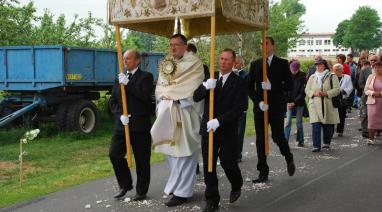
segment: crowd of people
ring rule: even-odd
[[[129,127],[131,144],[135,159],[137,176],[136,193],[132,201],[146,200],[150,182],[150,160],[151,150],[165,154],[170,172],[163,192],[172,197],[164,204],[170,208],[183,204],[192,196],[199,168],[198,161],[200,149],[202,154],[206,204],[203,211],[217,211],[220,201],[219,186],[216,168],[218,159],[231,185],[229,203],[237,201],[241,195],[243,180],[239,164],[242,160],[242,153],[248,103],[248,97],[252,100],[256,133],[257,167],[259,174],[252,183],[268,182],[269,171],[265,144],[264,113],[268,113],[272,139],[285,159],[288,176],[294,176],[295,164],[288,142],[291,134],[292,117],[296,117],[297,132],[296,141],[299,148],[304,146],[303,118],[308,112],[312,128],[313,152],[318,152],[323,148],[329,148],[336,127],[337,136],[343,136],[346,115],[353,106],[360,110],[362,136],[369,138],[368,143],[374,143],[375,134],[382,128],[382,120],[379,112],[382,108],[382,64],[379,57],[371,54],[367,57],[363,51],[357,65],[353,60],[353,55],[338,55],[335,64],[323,59],[319,54],[315,58],[315,63],[306,73],[302,71],[298,60],[287,61],[274,55],[275,43],[272,37],[266,37],[266,59],[267,79],[263,81],[263,67],[262,58],[250,63],[249,72],[245,71],[242,57],[236,54],[234,50],[227,48],[220,53],[217,71],[214,78],[210,78],[207,68],[196,55],[196,47],[188,43],[186,37],[181,34],[175,34],[170,38],[169,53],[160,64],[158,80],[155,87],[156,113],[156,120],[151,126],[151,96],[154,89],[152,74],[139,69],[140,55],[136,50],[127,50],[123,56],[126,72],[119,74],[114,86],[109,106],[115,117],[115,129],[112,139],[109,154],[120,190],[114,197],[119,200],[129,191],[133,189],[133,180],[126,160],[125,127]],[[213,132],[212,161],[212,171],[208,169],[209,159],[209,135]],[[129,115],[123,115],[121,93],[125,93]],[[212,120],[209,113],[211,98],[214,102]],[[268,102],[264,102],[264,91],[268,92]],[[321,128],[323,132],[323,144],[321,144]]]

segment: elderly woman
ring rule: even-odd
[[[353,90],[353,86],[351,76],[344,74],[343,69],[343,65],[338,63],[333,66],[333,71],[337,76],[340,83],[341,97],[341,105],[338,109],[339,114],[340,122],[337,126],[336,131],[338,133],[338,137],[341,137],[343,133],[345,124],[345,120],[347,111],[347,108],[352,105],[352,98],[351,94]]]
[[[323,148],[329,148],[334,131],[334,125],[339,123],[339,118],[338,109],[333,106],[332,102],[332,98],[340,94],[340,85],[337,77],[329,71],[326,67],[326,61],[322,60],[315,63],[316,67],[316,72],[309,79],[306,86],[305,91],[306,95],[308,98],[308,106],[310,118],[310,122],[312,125],[312,132],[313,148],[312,152],[319,152],[321,149],[321,127],[323,130]]]
[[[382,108],[382,62],[379,61],[373,64],[374,73],[369,76],[366,82],[365,86],[364,91],[367,96],[367,102],[368,124],[369,135],[368,144],[374,144],[375,135],[376,131],[382,129],[382,112],[381,114]]]

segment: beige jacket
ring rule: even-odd
[[[308,107],[309,111],[310,123],[319,122],[325,124],[336,124],[340,122],[339,119],[338,109],[333,106],[331,98],[340,94],[340,86],[338,78],[335,74],[329,73],[323,78],[322,86],[319,86],[318,79],[315,75],[311,75],[307,83],[305,90],[306,95],[308,99]],[[314,97],[313,93],[320,90],[325,91],[328,96],[326,97]],[[334,75],[331,78],[332,80],[333,88],[331,88],[330,84],[330,74]]]

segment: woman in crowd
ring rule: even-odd
[[[352,105],[352,101],[351,94],[353,90],[353,86],[351,77],[350,76],[343,73],[343,65],[338,63],[333,66],[333,70],[334,74],[336,74],[340,83],[341,97],[341,104],[339,108],[338,109],[340,122],[337,126],[336,131],[338,135],[338,137],[341,137],[343,133],[345,124],[345,120],[347,111],[347,108]]]
[[[305,88],[305,92],[309,100],[308,102],[308,106],[310,118],[310,122],[312,125],[312,132],[313,148],[312,152],[319,152],[321,149],[321,127],[323,130],[323,148],[329,148],[334,131],[334,125],[339,123],[338,109],[333,106],[332,102],[332,98],[340,94],[340,85],[337,77],[328,70],[326,62],[327,61],[321,60],[315,63],[317,69],[315,73],[309,79]]]
[[[382,129],[382,112],[381,114],[382,108],[382,61],[377,61],[379,62],[374,63],[373,67],[375,72],[369,76],[366,82],[364,91],[367,96],[367,102],[368,124],[369,135],[368,144],[373,144],[374,142],[376,130]]]
[[[297,134],[296,138],[297,146],[302,147],[304,146],[303,120],[303,114],[305,102],[305,92],[306,74],[300,71],[300,64],[298,60],[295,60],[290,63],[290,70],[292,74],[293,86],[293,90],[286,93],[287,105],[287,111],[286,124],[284,130],[285,137],[289,142],[290,132],[291,132],[292,114],[296,114],[296,120]]]

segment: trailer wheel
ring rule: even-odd
[[[57,108],[57,110],[55,120],[56,124],[59,129],[63,131],[68,129],[66,122],[66,119],[69,108],[71,105],[71,103],[61,103]]]
[[[86,134],[90,133],[94,131],[98,124],[99,113],[95,105],[91,101],[87,100],[80,100],[76,103],[74,103],[69,107],[66,120],[66,127],[70,130],[76,130]]]

